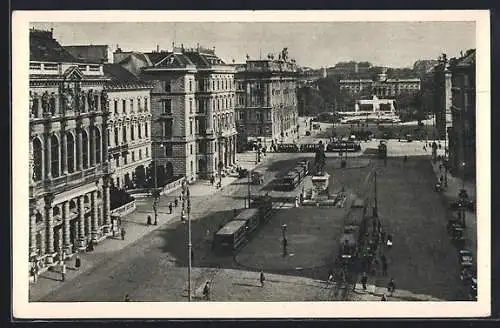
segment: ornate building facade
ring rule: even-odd
[[[401,79],[388,79],[385,70],[378,75],[378,80],[374,81],[370,79],[344,79],[339,81],[341,91],[345,91],[354,95],[361,93],[365,93],[375,95],[380,98],[396,97],[402,94],[412,94],[418,92],[421,86],[421,82],[419,78]]]
[[[186,176],[190,182],[199,179],[207,179],[234,165],[236,148],[236,133],[234,107],[235,99],[234,68],[224,63],[215,53],[213,49],[174,47],[172,51],[159,51],[148,53],[126,53],[119,50],[114,53],[115,62],[153,84],[151,96],[153,160],[159,179],[163,176],[170,178],[176,176]]]
[[[282,140],[286,137],[293,137],[298,136],[298,121],[297,88],[298,69],[294,61],[288,60],[285,48],[284,53],[280,54],[280,58],[276,61],[271,55],[265,60],[247,60],[245,64],[236,66],[237,71],[236,78],[236,92],[237,96],[236,105],[236,121],[239,137],[238,141],[240,145],[246,143],[248,139],[260,139],[266,142]]]
[[[98,242],[109,234],[110,224],[110,208],[106,119],[108,102],[105,87],[107,80],[103,74],[103,65],[76,61],[53,37],[52,31],[30,30],[30,60],[29,75],[30,119],[29,123],[30,143],[30,177],[29,192],[30,214],[29,249],[30,261],[36,262],[38,270],[44,270],[63,256],[67,257],[79,251],[84,250],[90,241]]]
[[[110,80],[105,89],[108,95],[108,106],[109,110],[108,125],[108,152],[110,156],[110,166],[112,170],[113,185],[119,188],[129,189],[143,187],[146,182],[148,174],[147,169],[151,162],[152,155],[151,150],[151,107],[150,100],[151,86],[134,75],[118,64],[104,64],[104,73]]]

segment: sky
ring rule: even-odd
[[[70,23],[58,22],[31,23],[30,27],[45,29],[53,28],[53,37],[63,45],[109,45],[113,52],[118,44],[123,51],[154,51],[158,44],[161,50],[172,50],[172,41],[177,45],[182,44],[186,47],[196,47],[197,43],[207,48],[216,47],[216,54],[226,62],[231,63],[233,59],[238,63],[244,62],[247,54],[253,59],[265,58],[269,53],[278,54],[284,47],[288,47],[289,57],[295,59],[298,65],[316,68],[333,66],[339,61],[368,61],[375,65],[391,67],[412,67],[415,61],[421,59],[435,59],[444,52],[450,57],[458,57],[460,52],[476,47],[475,22],[443,22],[312,22],[236,23],[157,22],[92,23],[86,22]]]

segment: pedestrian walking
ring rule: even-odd
[[[366,272],[363,272],[361,279],[362,286],[363,290],[366,290],[367,288],[367,284],[368,278]]]
[[[265,278],[263,270],[261,270],[260,273],[260,279],[261,287],[264,287],[264,284]]]
[[[382,296],[381,301],[387,301],[387,298],[385,292]]]
[[[81,266],[81,260],[79,256],[77,255],[76,254],[75,261],[75,269],[78,270],[79,270],[79,269]]]
[[[215,180],[215,179],[213,175],[210,177],[210,182],[213,187]]]
[[[210,298],[210,286],[208,281],[207,281],[204,287],[203,291],[203,295],[204,299],[208,301]]]
[[[125,240],[125,237],[126,233],[125,228],[122,227],[121,230],[121,236],[122,240]]]
[[[394,294],[396,287],[395,282],[393,278],[391,278],[389,282],[387,287],[387,291],[388,291],[390,296],[392,296]]]
[[[172,207],[172,203],[170,202],[168,207],[169,209],[169,214],[172,214],[173,208]]]
[[[126,302],[130,302],[130,298],[128,294],[126,294],[124,300]]]
[[[38,282],[37,281],[37,278],[38,272],[36,263],[32,265],[31,270],[31,275],[32,273],[34,283]]]
[[[178,200],[176,197],[174,201],[174,206],[177,207],[178,207]]]
[[[66,264],[63,260],[61,271],[62,280],[63,282],[65,281],[66,271]]]
[[[151,225],[152,224],[152,220],[150,215],[148,215],[147,218],[147,225]]]
[[[391,249],[393,244],[392,236],[393,235],[389,234],[387,236],[387,245],[388,249]]]
[[[331,282],[329,283],[333,282],[334,278],[333,270],[331,269],[330,268],[328,275],[328,282]]]

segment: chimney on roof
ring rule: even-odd
[[[213,51],[215,55],[215,48],[216,50],[215,46],[213,46]]]
[[[175,42],[172,42],[172,53],[174,50],[175,46]]]
[[[200,50],[200,46],[198,42],[196,48],[197,52],[201,51]]]

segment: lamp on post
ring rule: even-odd
[[[185,221],[186,219],[186,215],[185,211],[186,207],[186,192],[187,188],[186,183],[186,178],[185,178],[182,183],[182,193],[181,191],[182,197],[182,201],[181,206],[182,204],[181,215],[181,221]]]
[[[185,192],[187,200],[187,204],[188,232],[188,299],[190,303],[192,299],[191,280],[192,258],[192,249],[191,230],[191,226],[190,213],[191,209],[190,196],[190,192],[188,187],[187,187]],[[184,201],[184,196],[183,199]]]

